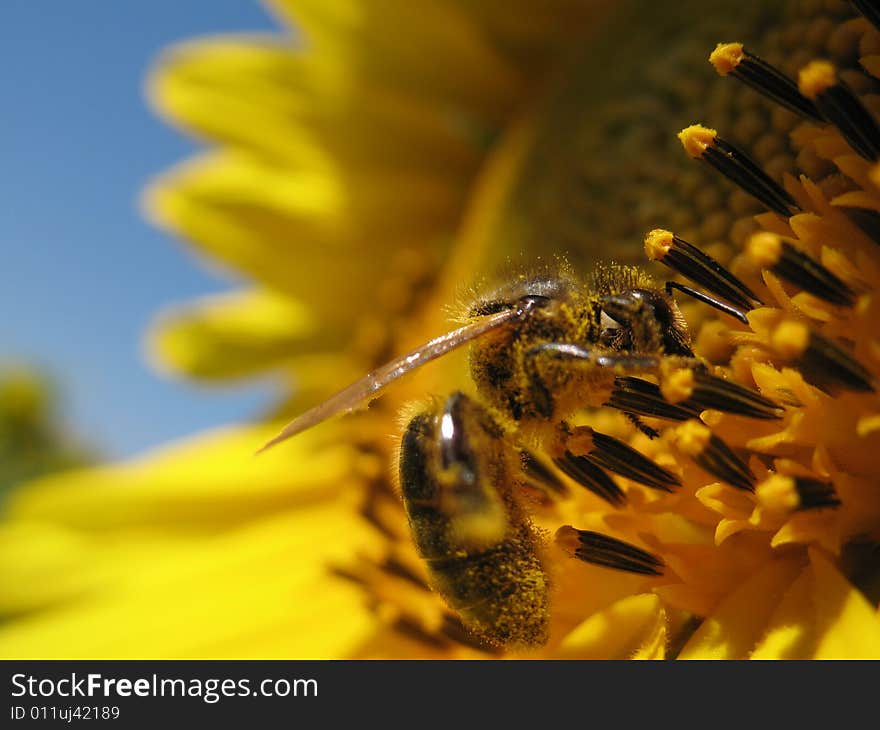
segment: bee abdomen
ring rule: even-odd
[[[532,545],[507,542],[496,548],[482,553],[429,562],[428,567],[437,590],[446,597],[450,606],[458,612],[466,626],[492,643],[507,646],[540,646],[547,641],[548,583],[544,569]]]
[[[399,462],[401,489],[414,542],[426,565],[433,585],[470,631],[494,645],[532,647],[547,641],[549,584],[532,528],[514,497],[512,475],[501,432],[481,406],[460,393],[454,393],[437,412],[426,412],[413,417],[404,433]]]

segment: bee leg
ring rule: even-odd
[[[529,397],[533,408],[539,415],[549,419],[554,416],[555,406],[551,388],[545,383],[545,377],[540,371],[541,362],[545,363],[549,360],[561,363],[574,362],[599,368],[607,368],[610,372],[618,370],[642,372],[647,371],[656,371],[659,366],[659,358],[653,357],[591,350],[577,344],[561,342],[548,342],[532,347],[524,353],[524,369],[529,381]]]
[[[646,355],[636,355],[625,353],[611,353],[604,351],[594,351],[577,344],[560,342],[548,342],[530,348],[526,354],[528,359],[540,354],[550,354],[561,359],[588,361],[600,367],[617,368],[636,371],[649,371],[656,370],[659,365],[659,358]]]

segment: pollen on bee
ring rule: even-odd
[[[504,539],[509,526],[508,517],[501,504],[494,504],[486,507],[478,513],[468,512],[453,515],[450,519],[450,534],[454,541],[464,548],[471,550],[485,550],[495,546]]]

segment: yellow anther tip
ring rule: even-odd
[[[647,256],[652,261],[662,259],[668,253],[672,246],[674,237],[672,232],[664,229],[654,229],[646,235],[644,243],[644,249]]]
[[[740,63],[744,55],[742,43],[719,43],[713,52],[709,55],[709,61],[720,75],[725,76],[732,72]]]
[[[708,147],[713,145],[717,136],[717,131],[700,125],[692,125],[679,132],[678,137],[688,155],[694,158],[700,158]]]
[[[821,93],[838,83],[835,65],[827,61],[811,61],[799,71],[798,86],[801,93],[813,101]]]

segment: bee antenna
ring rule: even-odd
[[[676,289],[690,296],[695,299],[704,303],[735,318],[744,324],[748,325],[749,323],[745,312],[710,295],[677,282],[667,281],[665,287],[667,294],[671,295],[673,289]]]

